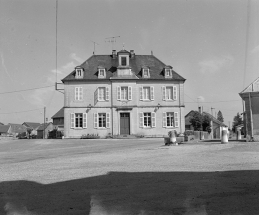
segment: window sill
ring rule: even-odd
[[[78,130],[82,130],[87,128],[80,127],[76,127],[71,129]]]

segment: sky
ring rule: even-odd
[[[121,50],[124,44],[125,50],[134,50],[136,54],[147,55],[152,53],[165,64],[172,66],[176,72],[186,79],[184,87],[185,114],[192,110],[197,110],[198,106],[202,106],[203,110],[215,115],[220,110],[223,115],[225,124],[230,126],[235,115],[243,112],[242,102],[239,93],[259,76],[259,1],[255,0],[130,0],[58,0],[57,8],[55,0],[0,0],[0,123],[44,122],[44,107],[46,107],[46,116],[49,120],[64,104],[64,95],[55,89],[55,81],[59,82],[77,66],[81,64],[93,54],[95,41],[95,54],[111,54],[112,49]],[[116,42],[112,44],[106,41],[108,37],[116,37]]]

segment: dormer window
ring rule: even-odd
[[[172,68],[165,68],[165,72],[164,75],[165,73],[165,78],[172,78]]]
[[[76,67],[75,70],[76,70],[76,74],[75,77],[78,78],[83,78],[83,69],[80,67]]]
[[[147,68],[142,68],[142,77],[145,78],[150,78],[150,76],[149,69]]]
[[[129,66],[129,56],[127,55],[123,55],[125,56],[120,56],[119,59],[119,65],[122,66]]]
[[[106,76],[106,72],[104,68],[99,68],[98,71],[98,78],[105,78]]]

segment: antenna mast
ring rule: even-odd
[[[94,49],[93,54],[95,54],[95,44],[99,45],[99,44],[93,41],[91,41],[94,45]]]
[[[116,38],[119,38],[121,36],[116,36],[112,37],[109,37],[105,38],[105,42],[107,42],[111,43],[112,47],[112,51],[114,49],[113,44],[116,43]]]

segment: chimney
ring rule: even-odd
[[[202,110],[200,106],[198,108],[199,113],[202,113]]]
[[[112,58],[115,59],[116,59],[117,55],[116,54],[116,50],[112,50]]]
[[[153,51],[151,49],[151,55],[153,55]]]
[[[131,58],[134,58],[135,56],[134,50],[130,50]]]

